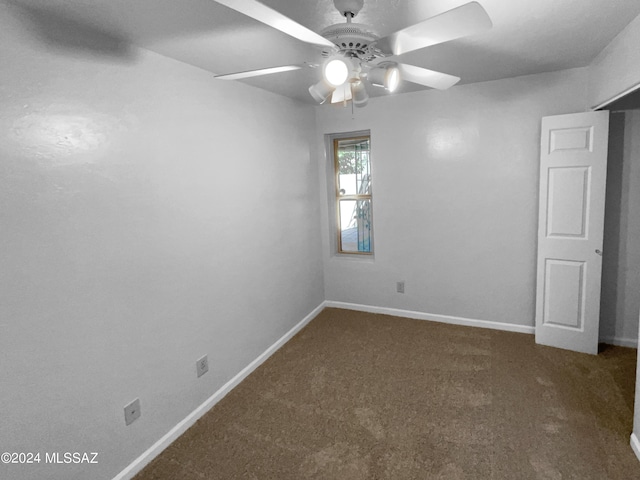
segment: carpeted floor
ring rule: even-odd
[[[535,345],[534,336],[327,308],[319,316],[228,395],[140,473],[135,480],[168,479],[270,479],[279,480],[450,479],[623,480],[640,479],[640,464],[629,446],[633,414],[636,350],[605,346],[597,357]]]

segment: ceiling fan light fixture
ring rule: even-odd
[[[351,84],[351,88],[353,104],[357,107],[363,107],[367,105],[369,98],[368,93],[363,82],[359,80]]]
[[[373,69],[369,72],[368,77],[372,85],[383,87],[392,94],[395,91],[399,85],[400,81],[400,72],[397,66],[391,64],[391,66]]]
[[[341,57],[333,57],[326,62],[323,68],[323,75],[325,80],[332,86],[337,87],[345,83],[349,77],[351,70],[350,66],[345,58]]]
[[[323,78],[323,79],[314,85],[313,85],[308,89],[311,96],[320,104],[324,103],[327,99],[334,91],[336,87],[330,84]]]

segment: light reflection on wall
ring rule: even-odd
[[[99,153],[104,152],[112,141],[114,135],[122,128],[116,119],[107,115],[82,109],[64,109],[48,108],[43,110],[28,113],[17,118],[13,123],[11,133],[12,139],[18,143],[22,154],[28,156],[51,161],[53,165],[76,163],[93,163],[100,158]]]
[[[459,119],[454,120],[448,119],[438,119],[427,127],[426,140],[426,144],[427,152],[431,158],[442,160],[447,160],[458,159],[466,156],[472,153],[478,146],[479,133],[477,128],[470,122],[466,124],[461,123]]]

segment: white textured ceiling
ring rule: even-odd
[[[1,0],[13,7],[17,14],[40,40],[61,48],[83,49],[89,53],[125,54],[121,49],[109,49],[109,45],[125,41],[219,74],[296,63],[320,61],[318,50],[216,3],[211,0]],[[587,65],[640,11],[640,0],[478,0],[493,20],[493,28],[481,34],[430,47],[401,56],[399,61],[460,76],[463,84],[583,66]],[[372,25],[377,33],[383,36],[463,4],[469,0],[365,0],[365,4],[355,21]],[[318,33],[326,26],[345,21],[334,8],[332,0],[262,0],[266,4]],[[306,88],[319,79],[319,71],[307,69],[243,80],[251,85],[313,104]],[[427,88],[404,82],[399,93]]]

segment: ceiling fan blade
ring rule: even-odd
[[[336,88],[332,94],[331,103],[338,103],[347,101],[352,99],[351,85],[348,81],[342,85]]]
[[[401,72],[401,78],[410,82],[441,90],[447,89],[459,82],[460,78],[455,76],[406,64],[399,64],[398,66]]]
[[[287,66],[283,66],[275,67],[231,73],[229,74],[215,75],[214,79],[215,78],[223,80],[236,80],[271,74],[301,69],[304,66],[298,65],[289,65]]]
[[[392,53],[394,55],[399,55],[430,46],[477,33],[492,27],[492,23],[487,13],[481,5],[475,1],[463,5],[396,32],[377,41],[376,46],[384,52]]]
[[[333,43],[318,34],[265,5],[255,0],[213,0],[218,3],[228,7],[254,19],[304,42],[322,47],[337,48]]]

